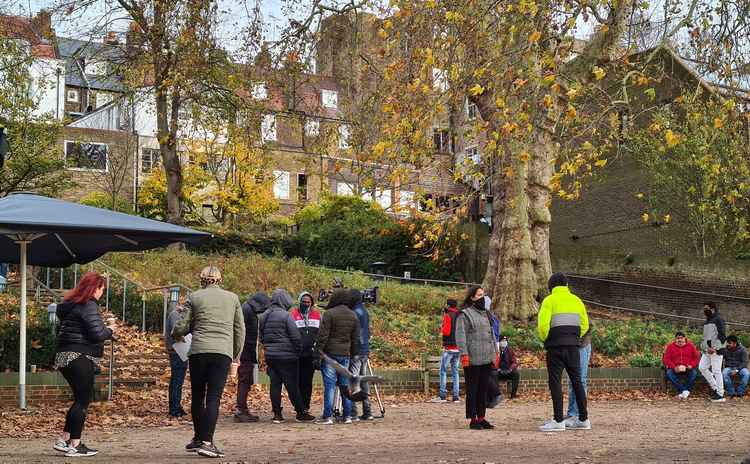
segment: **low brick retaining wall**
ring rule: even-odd
[[[663,390],[665,385],[662,368],[594,368],[589,371],[589,388],[594,391],[651,390]],[[27,375],[27,403],[32,404],[61,401],[66,402],[71,399],[70,391],[63,377],[54,371]],[[384,370],[376,369],[376,373],[385,377],[385,382],[380,385],[381,394],[413,393],[424,392],[424,373],[421,369]],[[547,375],[545,369],[521,369],[520,391],[542,391],[547,389]],[[16,405],[18,400],[17,374],[0,373],[0,405]],[[97,383],[95,399],[100,400],[106,398],[106,383]],[[268,376],[261,371],[258,376],[259,383],[268,385]],[[431,390],[437,389],[437,380],[433,377],[430,383]],[[314,383],[319,386],[322,382],[320,374],[316,373]],[[563,384],[567,389],[567,377],[564,375]],[[166,388],[165,386],[147,387],[148,388]],[[703,384],[703,379],[699,376],[698,382]]]

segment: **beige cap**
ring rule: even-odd
[[[215,266],[210,265],[203,268],[199,276],[202,283],[211,284],[221,282],[222,278],[220,270]]]

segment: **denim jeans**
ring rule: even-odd
[[[589,361],[592,353],[592,346],[590,343],[585,346],[579,348],[580,360],[580,369],[581,381],[585,391],[587,392],[587,382]],[[568,395],[568,408],[567,415],[573,417],[578,417],[579,413],[575,393],[573,390],[572,382],[569,382]]]
[[[443,351],[441,358],[439,377],[440,380],[439,395],[441,399],[447,399],[447,374],[449,363],[452,375],[453,399],[458,399],[460,386],[459,381],[459,370],[460,352]]]
[[[697,376],[697,369],[693,368],[685,372],[686,377],[680,378],[680,374],[671,369],[666,369],[666,377],[672,384],[679,394],[685,391],[691,391],[695,383]],[[684,384],[682,382],[683,378],[687,380]]]
[[[736,375],[740,378],[740,382],[736,391],[735,390],[733,382],[731,378],[731,372],[735,369],[731,368],[724,368],[723,371],[724,387],[727,394],[732,395],[736,394],[739,395],[744,395],[748,382],[750,379],[750,371],[746,368],[739,369]]]
[[[329,418],[333,415],[334,397],[337,385],[348,386],[348,378],[338,373],[334,368],[324,361],[321,366],[321,370],[324,386],[324,403],[323,418]],[[342,397],[343,411],[343,417],[351,417],[352,402],[348,399]],[[339,356],[329,356],[344,367],[349,368],[350,357]]]
[[[182,410],[181,402],[182,396],[182,390],[187,369],[188,363],[187,361],[183,361],[176,353],[170,351],[170,364],[171,374],[169,386],[169,414],[176,417]]]

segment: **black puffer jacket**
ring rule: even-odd
[[[261,342],[265,348],[265,360],[291,360],[299,358],[302,349],[300,333],[288,310],[293,304],[292,297],[284,290],[278,289],[273,292],[271,300],[271,306],[259,317],[259,333]]]
[[[348,290],[336,290],[332,296],[327,308],[328,310],[323,314],[320,331],[318,332],[317,343],[318,349],[330,356],[340,356],[349,357],[359,354],[359,333],[360,327],[359,320],[351,307],[355,305]]]
[[[112,330],[106,327],[99,311],[95,300],[91,300],[85,304],[78,304],[70,302],[64,302],[57,305],[57,316],[60,322],[57,332],[57,352],[75,352],[95,357],[102,357],[104,342],[112,338]]]
[[[269,306],[271,301],[267,295],[262,292],[258,292],[250,297],[242,306],[243,316],[245,324],[245,338],[243,350],[240,359],[242,362],[255,364],[257,361],[258,318],[258,314],[262,314]]]

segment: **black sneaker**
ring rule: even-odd
[[[278,414],[274,414],[274,416],[272,420],[274,424],[280,424],[284,422],[285,422],[285,420],[283,416],[279,413]]]
[[[203,443],[203,442],[195,437],[194,437],[191,442],[186,445],[185,447],[186,451],[191,452],[195,452],[200,448]]]
[[[79,443],[78,447],[69,447],[68,451],[65,454],[66,457],[88,457],[96,455],[98,452],[98,450],[88,448],[85,444]]]
[[[197,449],[197,453],[202,456],[206,457],[215,458],[223,457],[226,455],[222,451],[217,448],[215,444],[211,443],[211,444],[202,443],[202,445]]]
[[[310,414],[305,412],[306,413],[300,413],[296,415],[296,421],[299,422],[311,422],[316,420],[315,416],[311,415]]]
[[[724,402],[727,400],[723,397],[725,396],[720,395],[715,391],[717,390],[713,390],[711,394],[710,399],[713,402]]]
[[[248,411],[239,411],[235,413],[234,418],[235,422],[246,423],[255,422],[259,422],[259,417],[253,414]]]
[[[364,414],[358,418],[362,421],[372,421],[376,418],[371,414]]]
[[[470,429],[475,430],[482,430],[484,429],[481,424],[480,422],[475,421],[471,421],[470,425]]]
[[[483,420],[479,422],[479,423],[483,430],[484,429],[493,429],[496,427],[490,423],[486,420]]]

